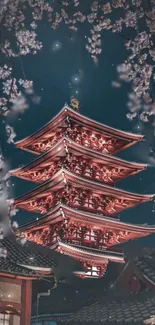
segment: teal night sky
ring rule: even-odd
[[[35,94],[31,100],[29,109],[23,114],[12,120],[10,124],[14,126],[18,141],[36,131],[56,115],[65,103],[69,104],[71,95],[75,95],[80,100],[81,106],[81,113],[100,122],[122,130],[144,133],[146,137],[146,141],[133,147],[121,153],[120,157],[131,161],[144,162],[148,163],[148,156],[154,141],[153,134],[153,130],[150,125],[142,125],[137,121],[133,124],[126,118],[127,110],[127,93],[130,89],[130,85],[123,85],[121,89],[112,88],[111,82],[117,78],[116,68],[126,56],[123,43],[123,38],[110,32],[105,32],[103,42],[103,50],[102,54],[99,58],[99,64],[95,65],[87,52],[85,48],[84,36],[87,31],[83,28],[77,33],[69,32],[66,26],[61,26],[59,30],[55,32],[42,21],[39,36],[44,45],[43,50],[34,56],[26,56],[22,61],[27,79],[34,80]],[[155,193],[155,172],[154,167],[148,167],[148,170],[121,182],[117,186],[129,191],[148,194]],[[147,203],[121,213],[121,219],[129,222],[155,224],[155,208],[153,203]],[[26,164],[36,157],[31,154],[17,149],[13,145],[6,144],[4,140],[3,125],[1,123],[1,135],[3,152],[10,165],[10,169],[14,169]],[[12,177],[12,191],[11,195],[15,197],[23,194],[35,187],[33,183],[18,179]],[[21,224],[36,218],[38,216],[28,212],[20,211],[15,217],[18,223]],[[154,236],[148,238],[140,241],[144,244],[154,247]],[[20,72],[21,66],[17,64],[16,71],[17,77]]]

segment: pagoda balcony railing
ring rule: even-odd
[[[89,242],[85,240],[81,240],[80,238],[76,239],[75,238],[73,239],[69,239],[63,238],[63,239],[66,243],[76,245],[83,246],[89,248],[101,249],[101,250],[103,249],[104,251],[107,247],[108,249],[110,245],[109,243],[109,246],[106,240],[103,240],[103,243],[97,243],[94,239],[94,241]]]

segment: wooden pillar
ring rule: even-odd
[[[21,312],[20,321],[20,325],[30,325],[31,323],[31,307],[32,289],[32,281],[30,280],[22,280],[21,293]]]
[[[9,324],[9,325],[13,325],[13,315],[10,315]]]

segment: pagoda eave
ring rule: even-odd
[[[39,274],[42,275],[50,275],[50,277],[52,273],[52,269],[50,268],[35,267],[34,267],[30,265],[20,264],[18,264],[18,265],[30,270],[35,271]]]
[[[15,142],[16,147],[20,148],[27,151],[27,148],[24,148],[27,146],[33,141],[40,137],[50,130],[52,130],[60,124],[61,124],[63,120],[67,117],[67,109],[68,109],[65,105],[60,112],[49,122],[38,131],[35,132],[31,135],[25,138]]]
[[[30,241],[35,241],[39,244],[41,239],[45,232],[49,234],[52,228],[54,229],[55,225],[59,225],[59,229],[71,229],[75,231],[63,240],[68,240],[73,243],[80,242],[80,238],[78,234],[77,235],[77,230],[82,228],[87,229],[85,239],[84,238],[85,243],[90,243],[90,237],[91,235],[91,240],[96,246],[96,234],[99,233],[106,237],[108,233],[110,237],[108,241],[100,242],[100,245],[107,247],[109,247],[123,243],[129,240],[133,240],[150,235],[150,234],[155,233],[155,227],[148,227],[140,225],[134,225],[125,223],[118,220],[114,220],[114,218],[109,218],[101,215],[97,216],[93,214],[77,210],[62,205],[57,207],[50,213],[39,220],[32,223],[27,224],[20,228],[21,233]],[[45,240],[48,246],[52,245],[53,240],[51,236],[50,238]]]
[[[126,223],[116,219],[102,215],[97,215],[83,211],[77,210],[67,206],[61,204],[56,207],[56,208],[52,210],[46,215],[37,220],[20,227],[20,230],[24,232],[27,231],[36,231],[38,230],[62,221],[66,219],[67,220],[68,219],[78,224],[83,225],[87,224],[93,227],[93,229],[109,228],[112,230],[118,230],[122,231],[131,232],[136,236],[146,236],[150,234],[155,233],[155,225],[151,226],[149,226],[134,224]]]
[[[105,250],[101,251],[93,249],[78,246],[65,243],[59,240],[51,247],[51,248],[65,255],[67,255],[82,262],[84,262],[88,260],[92,262],[97,265],[103,265],[107,259],[107,264],[109,260],[110,261],[120,263],[125,263],[125,259],[123,253],[116,252]]]
[[[73,187],[78,188],[94,191],[98,194],[103,195],[108,195],[117,198],[126,200],[137,201],[137,204],[149,201],[153,199],[155,195],[152,194],[150,195],[139,194],[125,191],[120,189],[109,186],[96,181],[96,182],[90,180],[73,173],[70,172],[62,168],[62,169],[57,172],[51,179],[28,193],[16,198],[14,201],[14,206],[17,206],[19,204],[32,199],[36,197],[44,197],[52,192],[56,191],[61,188],[64,188],[68,183],[68,185],[72,185]]]
[[[15,169],[10,171],[10,175],[23,178],[24,179],[34,181],[39,183],[43,182],[41,178],[39,180],[37,177],[32,178],[28,175],[34,171],[34,172],[46,167],[46,164],[50,166],[50,162],[61,157],[66,156],[66,149],[67,147],[67,152],[72,153],[76,156],[88,159],[92,162],[113,168],[124,168],[124,174],[119,176],[116,180],[117,181],[126,177],[129,175],[133,175],[147,168],[147,164],[144,164],[132,162],[128,162],[119,158],[108,155],[83,146],[65,137],[63,137],[48,151],[42,154],[39,158],[35,159],[32,163],[30,163],[23,167]],[[115,182],[114,178],[113,182]]]
[[[81,125],[87,126],[94,129],[99,132],[105,133],[107,135],[111,135],[115,137],[120,138],[123,140],[128,142],[127,144],[123,146],[123,149],[128,147],[143,139],[143,135],[134,134],[132,133],[119,130],[116,129],[94,121],[94,120],[85,117],[67,106],[64,106],[63,108],[55,118],[54,118],[47,124],[38,131],[34,133],[30,136],[23,139],[19,141],[15,142],[16,147],[26,150],[30,151],[37,154],[34,149],[34,151],[27,148],[31,143],[37,139],[42,137],[48,132],[50,132],[59,125],[66,119],[64,118],[70,117]]]

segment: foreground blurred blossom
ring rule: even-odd
[[[117,81],[113,81],[112,84],[112,86],[116,88],[120,88],[121,87],[121,83]]]
[[[14,138],[16,137],[16,133],[14,131],[13,127],[12,127],[8,125],[6,125],[6,131],[8,139],[7,142],[10,143],[14,143]]]
[[[18,227],[16,222],[14,220],[12,223],[12,216],[15,216],[17,210],[13,208],[13,200],[9,200],[8,198],[10,193],[9,194],[10,189],[9,182],[10,175],[8,171],[9,167],[7,163],[5,161],[1,152],[0,157],[0,241],[3,239],[3,236],[7,236],[12,230],[15,231]],[[0,242],[0,247],[1,247],[1,243]],[[0,255],[1,257],[1,252]]]
[[[29,106],[26,100],[25,96],[23,96],[22,94],[15,99],[10,111],[10,112],[15,114],[20,113],[24,113],[26,109],[27,110],[29,107]]]

